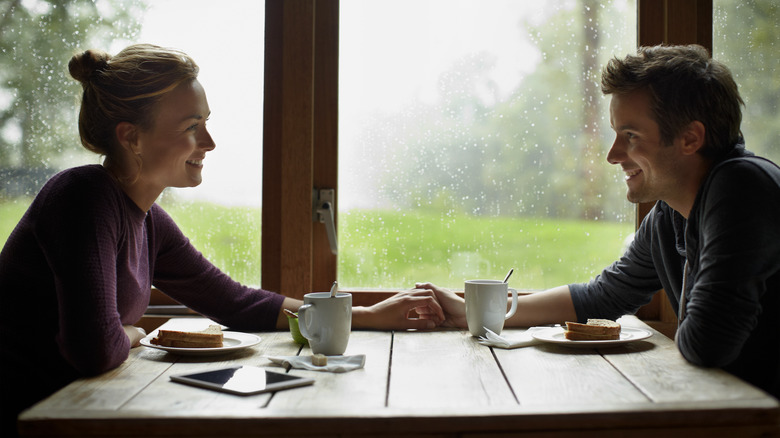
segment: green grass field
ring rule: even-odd
[[[462,287],[463,280],[479,278],[502,279],[510,268],[515,268],[510,285],[520,289],[541,289],[579,281],[586,281],[621,255],[625,237],[633,232],[631,224],[520,218],[483,218],[466,216],[456,217],[437,214],[362,211],[343,213],[339,216],[340,226],[339,284],[348,287],[368,286],[388,288],[411,287],[415,281],[428,281],[452,287]]]
[[[16,199],[11,201],[4,201],[0,202],[0,241],[4,244],[10,234],[17,223],[21,218],[32,200],[28,199]]]
[[[573,282],[586,281],[621,255],[624,238],[632,232],[633,224],[524,218],[483,218],[433,213],[361,210],[342,212],[339,217],[339,284],[346,288],[411,288],[415,281],[428,281],[455,288],[461,287],[465,278],[502,278],[511,267],[515,269],[510,285],[519,289],[541,289]],[[208,258],[238,281],[252,285],[260,285],[260,209],[244,207],[225,207],[208,203],[196,202],[164,205],[196,247]],[[0,203],[0,241],[4,242],[30,201]]]

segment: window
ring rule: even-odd
[[[342,26],[343,62],[366,55],[363,77],[375,75],[368,69],[378,53],[383,70],[397,68],[384,60],[404,58],[417,61],[395,73],[400,77],[413,72],[434,88],[399,88],[394,77],[376,86],[412,100],[412,105],[373,107],[345,95],[341,104],[341,169],[320,157],[310,158],[314,176],[290,172],[270,175],[284,185],[294,180],[295,189],[270,187],[269,192],[300,197],[295,210],[266,208],[263,235],[277,240],[263,251],[263,284],[292,296],[329,286],[336,273],[344,286],[359,288],[405,288],[421,278],[457,287],[466,275],[502,276],[510,266],[517,269],[513,282],[528,288],[547,287],[556,273],[531,267],[543,249],[563,258],[574,246],[560,226],[553,229],[553,243],[542,248],[540,230],[559,217],[570,217],[579,238],[596,243],[599,226],[622,227],[607,239],[619,251],[621,239],[629,234],[634,215],[632,206],[620,207],[625,193],[602,158],[612,134],[604,123],[605,102],[598,99],[598,142],[592,163],[606,173],[598,191],[603,208],[589,209],[575,161],[559,159],[574,144],[572,131],[550,131],[555,116],[582,127],[580,94],[582,64],[573,63],[563,71],[556,63],[563,58],[582,59],[583,16],[596,13],[600,40],[595,69],[609,56],[631,52],[635,44],[706,42],[715,33],[714,54],[732,67],[747,102],[744,126],[749,148],[779,161],[774,57],[768,55],[777,39],[777,7],[770,1],[715,0],[714,12],[710,0],[683,2],[597,2],[588,10],[584,0],[557,2],[397,2],[387,10],[377,2],[333,1],[307,2],[269,0],[265,6],[250,0],[234,0],[213,5],[208,1],[156,1],[80,0],[55,7],[46,0],[26,0],[1,4],[0,53],[0,241],[4,241],[41,184],[56,170],[99,160],[78,146],[73,100],[80,92],[65,70],[70,52],[87,47],[103,47],[112,52],[141,39],[182,48],[198,60],[213,112],[210,126],[218,147],[208,158],[204,184],[196,189],[169,192],[160,200],[201,250],[238,279],[249,284],[258,284],[258,248],[239,249],[239,244],[259,242],[260,172],[267,155],[260,157],[260,139],[269,128],[259,102],[268,100],[268,90],[297,91],[279,85],[305,71],[302,83],[318,82],[313,94],[321,106],[314,105],[314,118],[294,127],[314,128],[296,152],[321,153],[323,140],[335,136],[336,126],[320,127],[321,117],[339,112],[337,82],[323,81],[322,64],[338,65],[338,47],[322,50],[319,43]],[[325,235],[310,219],[310,194],[321,173],[341,175],[338,200],[341,254],[326,258],[316,248]],[[263,57],[316,46],[317,64],[286,56],[285,70],[269,81]],[[441,54],[432,49],[421,62],[411,47],[401,45],[425,16],[431,23],[444,26],[441,32],[416,33],[417,41],[447,47]],[[271,16],[266,23],[293,27],[290,37],[312,40],[302,44],[263,40],[263,15],[286,8],[287,13]],[[354,44],[371,38],[372,28],[379,28],[393,16],[398,44],[389,46],[379,41],[368,51]],[[587,278],[605,262],[581,263],[557,257],[545,266],[585,268],[560,274],[570,281]],[[502,75],[507,57],[492,44],[512,38],[529,51],[528,59],[508,63],[511,74]],[[478,153],[470,163],[448,161],[452,153],[420,167],[436,148]],[[274,224],[302,221],[314,230],[311,240],[290,232],[275,233]],[[423,229],[426,240],[442,231],[438,253],[408,237],[412,228]],[[510,176],[511,153],[533,156],[530,169]],[[369,6],[387,14],[361,30],[354,14],[370,14]],[[564,74],[576,78],[551,92],[544,92],[543,81]],[[479,13],[490,10],[501,24],[481,31]],[[516,113],[525,104],[528,132],[517,132]],[[426,174],[451,179],[414,181],[417,186],[406,184],[421,168]],[[402,165],[396,179],[387,167],[368,174],[361,167],[377,170],[378,165]],[[420,259],[442,261],[434,278]],[[285,123],[308,117],[309,107],[301,113],[286,112]],[[272,149],[289,151],[291,137],[281,137]],[[233,258],[223,262],[217,251],[224,240]],[[457,244],[453,230],[477,230]],[[340,87],[366,88],[352,75]],[[478,93],[470,94],[451,86],[465,81]],[[428,69],[448,53],[441,70]],[[518,236],[537,237],[536,241],[508,241]],[[202,24],[216,22],[220,16],[218,33]],[[543,147],[553,137],[556,155]],[[227,215],[207,218],[211,207]],[[543,166],[564,161],[562,168],[550,170]],[[490,44],[472,45],[484,36]],[[551,78],[539,77],[545,67]],[[156,27],[174,33],[151,32]],[[446,127],[437,134],[428,128]],[[526,214],[531,222],[517,223]],[[337,155],[335,147],[323,156]],[[229,236],[214,230],[219,225]]]
[[[780,164],[780,83],[777,79],[777,73],[780,69],[780,61],[777,56],[780,37],[780,6],[774,0],[754,0],[748,1],[726,0],[714,1],[713,56],[727,64],[734,75],[745,103],[742,126],[747,148]]]
[[[260,286],[260,258],[262,147],[263,58],[257,54],[262,52],[263,38],[264,3],[253,0],[233,0],[229,2],[156,0],[150,2],[142,18],[140,34],[136,41],[178,48],[192,56],[200,68],[199,79],[206,91],[211,111],[208,126],[217,146],[204,160],[203,183],[196,188],[168,189],[158,202],[168,211],[183,231],[206,257],[236,280],[249,285]],[[212,28],[212,24],[219,24],[217,33]]]
[[[3,16],[0,25],[0,96],[0,241],[4,242],[42,184],[57,171],[74,165],[97,162],[96,157],[80,147],[76,122],[78,111],[73,102],[80,92],[78,84],[67,74],[67,65],[72,52],[89,45],[106,47],[112,39],[132,39],[138,34],[138,24],[132,17],[142,11],[139,3],[128,3],[125,8],[115,8],[115,3],[83,1],[59,4],[43,1],[28,0],[19,2],[4,2],[0,7]]]
[[[168,211],[199,250],[218,266],[245,284],[260,285],[260,203],[261,199],[263,59],[262,54],[264,3],[251,0],[233,0],[229,2],[158,0],[152,2],[103,0],[75,1],[65,4],[36,0],[4,3],[0,65],[0,175],[0,241],[4,242],[42,184],[55,172],[73,166],[100,162],[100,158],[84,150],[79,143],[77,124],[78,107],[74,103],[80,95],[80,86],[68,75],[67,64],[72,53],[90,48],[98,48],[114,54],[131,43],[144,42],[181,49],[193,57],[201,69],[199,79],[206,90],[212,114],[208,126],[218,147],[207,156],[203,173],[205,181],[195,189],[168,189],[158,201]],[[219,33],[212,31],[215,23],[219,23]]]
[[[599,90],[600,69],[612,56],[622,56],[636,49],[636,3],[632,0],[551,2],[419,0],[414,2],[342,0],[340,4],[339,95],[339,241],[338,280],[345,287],[407,288],[422,280],[459,288],[467,278],[501,278],[514,267],[513,283],[523,288],[540,289],[589,279],[618,257],[634,228],[634,207],[626,201],[622,174],[604,159],[614,136],[609,124],[608,101]]]

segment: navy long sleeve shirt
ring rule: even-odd
[[[780,398],[780,168],[768,160],[754,156],[740,145],[731,155],[713,167],[699,190],[688,220],[660,200],[644,220],[624,256],[589,283],[569,285],[579,321],[596,317],[617,318],[625,314],[632,314],[649,301],[655,292],[663,288],[673,307],[682,316],[675,340],[680,352],[689,362],[703,366],[720,367]],[[688,264],[683,310],[680,306],[686,260]]]

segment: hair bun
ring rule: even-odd
[[[90,49],[78,54],[74,55],[71,59],[68,65],[69,71],[73,78],[83,83],[87,83],[95,72],[105,69],[111,57],[109,54],[103,51]]]

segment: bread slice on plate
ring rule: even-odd
[[[157,336],[150,341],[153,344],[167,347],[188,348],[216,348],[223,347],[223,334],[220,325],[210,325],[207,329],[200,331],[194,332],[167,330],[159,330]]]
[[[620,339],[621,325],[615,321],[604,319],[588,319],[587,324],[572,322],[566,322],[566,330],[564,333],[565,338],[571,340],[616,340]]]

